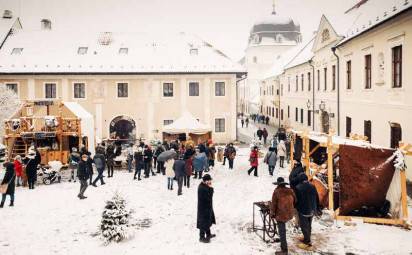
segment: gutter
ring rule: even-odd
[[[308,62],[309,64],[312,68],[312,130],[315,131],[315,69],[314,67],[312,57]]]
[[[189,72],[185,72],[179,71],[181,72],[0,72],[0,75],[195,75],[222,74],[236,74],[238,78],[239,77],[247,74],[247,72],[193,72],[187,71]]]
[[[339,79],[340,71],[340,61],[339,57],[336,53],[336,46],[335,46],[331,48],[331,49],[334,55],[337,59],[337,78],[336,76],[337,82],[337,89],[337,126],[338,136],[340,136],[340,77]]]

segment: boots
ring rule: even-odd
[[[14,200],[11,200],[9,206],[12,207],[14,206]]]
[[[0,208],[3,208],[4,206],[4,202],[1,202],[0,204]]]

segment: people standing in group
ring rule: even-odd
[[[297,246],[302,249],[310,249],[312,245],[311,239],[312,227],[312,222],[313,216],[321,214],[321,211],[319,205],[319,199],[317,191],[315,187],[308,180],[308,176],[304,173],[300,173],[297,178],[299,182],[295,189],[296,196],[297,200],[296,208],[298,212],[299,218],[299,223],[301,230],[303,234],[303,239],[299,240],[302,242]]]
[[[168,190],[173,190],[173,182],[175,177],[175,173],[173,168],[174,166],[174,159],[168,159],[165,163],[165,171],[167,179],[167,184]],[[174,150],[173,148],[172,150]]]
[[[143,153],[145,167],[144,170],[145,175],[144,178],[149,178],[150,174],[151,171],[152,175],[153,176],[155,176],[156,175],[153,170],[152,166],[153,152],[149,146],[147,145],[145,145]]]
[[[157,170],[158,171],[155,173],[161,174],[161,172],[164,176],[164,162],[157,161],[158,156],[163,152],[165,151],[165,149],[163,145],[159,142],[157,145],[156,149],[153,156],[154,166]]]
[[[248,175],[250,175],[253,170],[254,172],[254,176],[257,177],[258,177],[258,147],[256,146],[254,146],[251,151],[249,158],[250,165],[251,167],[248,171]]]
[[[22,159],[20,155],[16,155],[16,156],[13,162],[14,163],[14,167],[16,175],[16,183],[17,187],[23,185],[23,178],[22,180],[23,173],[23,166]]]
[[[127,163],[127,168],[129,173],[131,173],[133,168],[133,158],[134,154],[133,149],[134,144],[133,143],[129,143],[131,144],[128,144],[127,151],[127,159],[126,157]]]
[[[249,123],[249,119],[250,118],[246,117],[245,124],[246,124],[246,128],[248,128]]]
[[[114,160],[116,156],[115,153],[115,149],[113,144],[109,144],[107,148],[106,149],[106,162],[108,173],[108,178],[109,178],[113,177],[114,171]]]
[[[213,208],[213,200],[214,190],[212,186],[212,177],[208,174],[204,175],[201,182],[198,187],[198,195],[197,218],[197,227],[199,230],[199,237],[200,235],[199,241],[205,243],[209,243],[212,237],[213,238],[217,236],[215,234],[211,234],[210,227],[214,224],[216,224],[215,214]]]
[[[263,130],[259,127],[256,133],[259,140],[260,142],[262,140],[263,132]]]
[[[262,135],[264,143],[265,146],[267,142],[268,132],[266,128],[263,128]]]
[[[89,156],[86,154],[82,154],[81,156],[81,160],[78,165],[77,174],[77,176],[80,182],[80,193],[79,191],[78,197],[79,199],[83,199],[87,198],[84,194],[88,186],[88,180],[90,175],[88,171],[88,161],[87,163]]]
[[[276,182],[272,184],[278,185],[277,186],[273,193],[271,202],[270,211],[271,218],[273,218],[276,220],[278,232],[280,239],[281,247],[281,251],[275,254],[288,254],[288,249],[286,235],[286,223],[293,218],[295,209],[294,208],[296,201],[296,197],[293,190],[286,187],[287,183],[285,181],[283,177],[278,177]]]
[[[244,127],[245,121],[242,117],[241,122],[242,129]]]
[[[136,175],[138,176],[138,181],[142,180],[141,179],[141,171],[144,170],[145,164],[144,165],[143,151],[142,147],[138,147],[136,151],[135,153],[134,151],[134,160],[135,166],[134,181],[136,178],[137,180]]]
[[[80,154],[77,150],[76,146],[75,148],[74,146],[70,155],[68,161],[69,162],[70,176],[69,182],[74,181],[72,182],[76,182],[76,173],[78,165],[81,159]]]
[[[6,198],[7,195],[11,196],[10,197],[10,202],[9,206],[14,206],[15,180],[16,180],[15,165],[11,160],[7,160],[3,165],[5,169],[5,174],[0,186],[5,189],[4,194],[2,191],[2,198],[0,204],[0,208],[3,208]]]
[[[184,179],[186,175],[185,161],[181,158],[179,158],[174,161],[173,168],[178,185],[178,190],[177,194],[178,196],[182,195],[182,188]]]
[[[103,149],[98,147],[96,149],[96,153],[93,158],[93,161],[96,168],[98,174],[96,178],[92,183],[93,186],[97,188],[96,184],[99,179],[101,184],[102,185],[106,184],[105,183],[103,179],[103,173],[105,169],[106,163],[106,162]]]
[[[284,163],[285,157],[287,154],[287,150],[285,145],[284,140],[280,140],[280,141],[277,146],[277,152],[279,157],[280,165],[281,168],[284,168]]]
[[[206,152],[201,152],[200,149],[196,149],[196,153],[193,159],[193,166],[195,173],[194,179],[195,178],[201,179],[202,177],[203,171],[205,171],[207,167],[207,157],[205,153]]]
[[[227,156],[229,164],[229,169],[232,169],[233,171],[234,160],[236,156],[236,150],[233,144],[234,143],[229,143],[227,147]]]
[[[265,156],[264,161],[264,163],[268,164],[268,167],[269,173],[272,177],[273,176],[274,170],[276,166],[277,158],[276,150],[274,147],[270,147],[268,151]]]

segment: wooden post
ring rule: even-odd
[[[334,198],[333,189],[333,163],[332,140],[332,136],[331,131],[328,136],[327,145],[328,173],[328,184],[329,210],[332,211],[334,210],[334,205],[333,196]]]
[[[306,170],[306,174],[310,180],[312,176],[310,174],[310,140],[308,135],[306,133],[304,138],[305,142],[305,148],[304,146],[305,152],[305,160]]]
[[[401,184],[401,193],[402,211],[403,218],[406,222],[408,219],[408,214],[407,197],[406,179],[406,177],[405,170],[401,171],[400,170]]]
[[[58,120],[59,124],[58,128],[59,138],[59,156],[60,162],[63,162],[63,123],[62,112],[62,108],[63,104],[61,102],[59,105],[59,118]]]
[[[294,166],[294,162],[293,164],[294,158],[293,156],[294,152],[294,146],[295,138],[295,134],[293,133],[291,137],[290,146],[290,170],[291,172]]]

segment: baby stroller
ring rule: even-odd
[[[62,163],[59,161],[53,161],[49,162],[49,167],[39,166],[38,171],[38,176],[42,177],[42,181],[45,185],[49,185],[53,183],[53,182],[57,182],[60,183],[61,181],[61,176],[60,171],[62,167]]]

